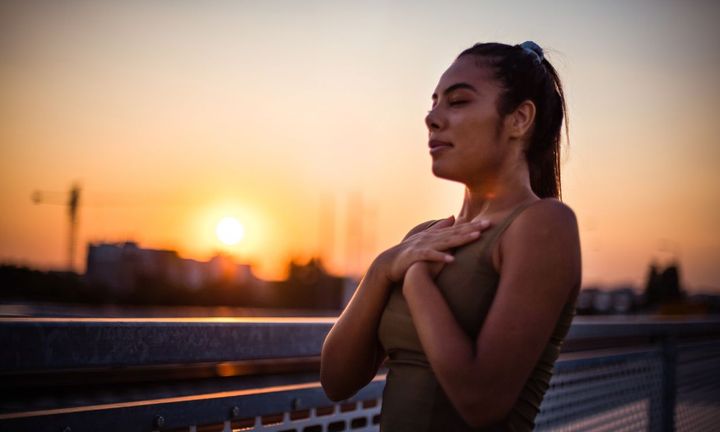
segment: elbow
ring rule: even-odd
[[[334,402],[338,402],[346,399],[352,396],[355,392],[349,389],[347,385],[344,385],[343,377],[329,370],[327,362],[323,361],[325,359],[321,359],[320,376],[320,382],[324,392],[329,399]]]
[[[334,402],[338,402],[342,400],[342,394],[338,393],[338,390],[333,388],[330,386],[328,386],[326,382],[321,381],[322,387],[326,396],[330,401]]]
[[[323,390],[328,399],[334,402],[339,402],[349,398],[355,394],[337,385],[337,381],[326,377],[321,373],[321,379],[320,379]]]
[[[332,369],[331,352],[328,348],[328,342],[326,337],[321,351],[320,372],[320,383],[326,396],[332,401],[336,402],[340,396],[340,390],[337,385],[338,380]]]
[[[330,349],[327,345],[324,345],[321,353],[320,366],[320,383],[327,397],[332,401],[337,402],[345,400],[353,396],[370,382],[375,376],[377,372],[379,364],[376,359],[368,359],[365,363],[356,358],[349,358],[347,354],[339,350]]]
[[[320,369],[320,383],[326,396],[333,402],[339,402],[344,399],[346,399],[350,396],[346,396],[346,392],[341,388],[334,383],[338,382],[327,376],[323,371],[322,366]]]
[[[336,390],[330,389],[324,386],[323,387],[323,388],[328,399],[333,402],[340,402],[345,400],[352,396],[344,393],[336,392]]]

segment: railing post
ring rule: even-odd
[[[651,417],[650,426],[651,431],[673,432],[675,428],[676,385],[676,343],[675,339],[671,334],[662,339],[661,348],[662,370],[661,393],[660,398],[651,398],[659,403],[659,410],[656,411],[651,405],[651,410],[660,413],[659,418]]]

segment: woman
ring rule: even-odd
[[[460,182],[466,186],[459,217],[426,222],[412,229],[401,243],[381,253],[371,265],[352,298],[323,343],[320,380],[329,398],[336,401],[352,396],[373,378],[387,354],[389,370],[383,395],[380,429],[388,432],[409,431],[531,430],[563,341],[574,314],[574,303],[580,286],[581,270],[578,230],[575,215],[560,199],[559,151],[561,127],[565,112],[564,96],[558,75],[535,42],[512,46],[494,43],[478,44],[462,52],[439,80],[426,121],[434,176]]]

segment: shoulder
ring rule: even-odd
[[[575,213],[568,205],[557,199],[553,198],[544,198],[533,203],[523,210],[508,228],[508,232],[513,231],[517,233],[522,233],[530,230],[533,231],[577,230],[577,219]]]
[[[504,268],[510,261],[525,268],[534,261],[548,265],[579,267],[580,263],[580,248],[577,219],[575,213],[568,205],[554,198],[545,198],[532,203],[520,213],[507,229],[500,242],[501,263]]]
[[[571,288],[578,289],[582,275],[582,262],[580,250],[580,241],[575,213],[572,209],[559,200],[546,198],[535,202],[523,210],[508,228],[500,241],[499,254],[499,270],[508,284],[522,291],[522,287],[550,296],[549,292],[558,292],[563,300]]]

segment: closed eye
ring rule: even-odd
[[[452,100],[454,101],[450,101],[449,104],[451,106],[460,106],[465,104],[469,102],[470,101],[464,100]]]

